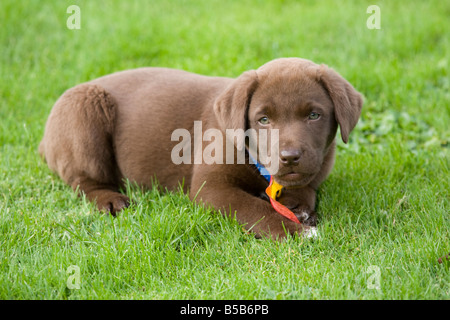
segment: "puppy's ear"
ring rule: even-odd
[[[232,84],[222,92],[216,100],[214,106],[214,111],[220,125],[224,131],[227,129],[241,129],[245,131],[246,127],[247,115],[248,107],[253,93],[257,86],[257,76],[256,71],[251,70],[244,73],[232,82]],[[244,135],[238,135],[237,138],[236,146],[238,150],[242,150],[244,147],[245,139]]]
[[[327,90],[335,108],[335,116],[340,128],[342,140],[347,144],[349,135],[352,130],[356,125],[360,116],[363,102],[361,94],[355,90],[353,86],[335,71],[325,65],[320,65],[319,76],[320,81],[326,90]]]

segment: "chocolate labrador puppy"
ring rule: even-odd
[[[125,178],[151,189],[156,180],[165,189],[176,190],[181,184],[192,199],[211,206],[225,215],[231,214],[257,236],[284,237],[288,234],[303,233],[316,224],[315,202],[317,189],[330,172],[334,163],[335,137],[339,125],[344,143],[359,119],[362,106],[362,96],[343,78],[331,68],[298,58],[280,58],[267,63],[258,69],[245,72],[236,79],[203,76],[178,70],[159,68],[143,68],[115,73],[74,87],[66,91],[55,104],[48,119],[39,151],[53,171],[75,190],[82,192],[101,209],[115,214],[130,204],[129,198],[119,192]],[[294,212],[301,223],[294,222],[276,212],[264,193],[269,183],[256,167],[266,167],[273,180],[284,188],[278,200]],[[268,137],[264,164],[260,153],[261,145],[251,142],[264,137]]]

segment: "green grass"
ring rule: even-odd
[[[450,264],[438,264],[437,259],[450,251],[449,180],[450,102],[449,63],[450,5],[445,1],[303,1],[107,1],[18,1],[2,0],[0,6],[0,299],[368,299],[450,299]],[[115,218],[97,213],[92,205],[80,199],[51,172],[38,156],[37,149],[50,108],[63,91],[81,82],[119,70],[144,66],[166,66],[211,75],[236,76],[276,57],[296,56],[331,65],[364,94],[366,101],[360,122],[351,135],[348,146],[339,141],[335,169],[319,190],[320,238],[315,240],[292,238],[280,243],[265,239],[257,240],[245,233],[237,223],[193,204],[181,193],[166,194],[153,190],[144,192],[135,187],[127,187],[126,191],[136,204]],[[66,28],[67,7],[75,2],[81,7],[81,30],[70,30]],[[381,30],[368,30],[366,7],[377,3],[381,9]],[[67,289],[68,268],[73,265],[80,267],[80,289]],[[378,268],[380,289],[371,289],[375,274],[371,266]]]

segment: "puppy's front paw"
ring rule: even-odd
[[[294,213],[301,223],[307,226],[315,227],[317,224],[317,213],[313,210],[308,209],[303,207],[299,207],[292,209],[293,214]]]

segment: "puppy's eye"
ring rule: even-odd
[[[260,124],[265,125],[269,124],[270,122],[269,118],[266,116],[263,117],[258,120],[258,121]]]
[[[319,119],[320,115],[320,114],[315,112],[311,112],[308,117],[309,120],[315,120]]]

